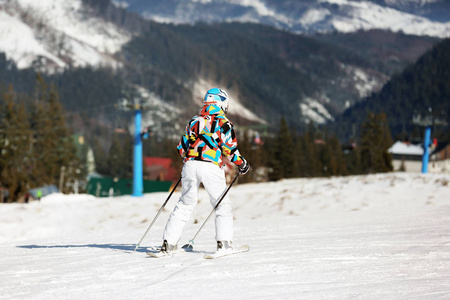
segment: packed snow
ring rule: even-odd
[[[193,253],[181,253],[159,259],[147,257],[145,251],[160,246],[163,227],[181,191],[176,191],[137,251],[133,251],[169,193],[153,193],[138,197],[96,198],[86,194],[72,195],[53,194],[28,204],[0,204],[0,299],[250,299],[450,299],[450,174],[390,173],[361,176],[284,180],[276,182],[235,185],[230,191],[235,213],[235,245],[248,244],[251,248],[249,252],[211,260],[202,259],[204,254],[213,252],[215,248],[213,219],[209,221],[196,238]],[[192,238],[211,210],[206,192],[201,188],[197,207],[185,230],[180,246]]]

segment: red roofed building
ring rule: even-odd
[[[156,157],[144,157],[144,179],[149,180],[167,181],[171,181],[176,182],[181,174],[181,170],[179,171],[172,166],[172,161],[170,158]]]

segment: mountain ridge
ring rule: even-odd
[[[216,0],[198,1],[173,0],[162,2],[154,0],[124,0],[120,1],[114,1],[115,5],[140,13],[144,17],[161,23],[184,24],[193,24],[197,22],[217,23],[226,22],[247,22],[264,24],[296,33],[307,33],[354,32],[359,30],[382,29],[416,35],[428,35],[443,38],[450,36],[450,3],[438,0],[426,1],[405,0],[401,1],[377,0],[356,1],[350,0],[277,0],[256,0],[252,1]]]
[[[101,46],[92,54],[96,57],[104,55],[113,60],[112,64],[82,64],[76,61],[77,57],[86,55],[85,49],[95,49],[95,41],[91,41],[80,53],[76,53],[80,40],[86,39],[86,32],[79,39],[74,32],[79,32],[86,24],[74,29],[76,22],[63,26],[57,31],[41,35],[37,21],[21,22],[37,26],[29,26],[31,32],[37,31],[33,39],[42,43],[41,49],[50,49],[61,40],[66,41],[59,52],[52,54],[64,64],[58,73],[50,57],[38,54],[28,67],[20,64],[19,69],[41,72],[49,74],[49,80],[56,82],[61,94],[62,105],[75,109],[78,104],[97,106],[105,102],[112,107],[124,98],[121,93],[132,88],[140,101],[158,104],[152,114],[144,114],[144,121],[153,124],[170,124],[166,117],[171,116],[173,124],[198,111],[203,94],[208,87],[219,85],[228,90],[233,99],[230,112],[238,125],[258,124],[277,125],[283,115],[292,127],[301,128],[308,122],[324,123],[333,119],[346,108],[352,106],[365,96],[380,89],[390,76],[414,61],[422,53],[433,46],[440,39],[379,31],[306,35],[295,34],[266,25],[243,23],[235,23],[182,25],[164,24],[143,20],[135,13],[131,13],[106,0],[80,0],[70,6],[54,0],[44,0],[39,3],[48,8],[53,3],[60,9],[55,21],[42,21],[42,28],[51,30],[56,21],[65,19],[65,8],[70,8],[67,14],[84,17],[89,22],[99,22],[93,28],[105,28],[106,35],[96,42],[103,42],[103,55]],[[26,7],[27,0],[2,2],[1,18],[8,11],[10,17],[15,16],[20,22],[24,19],[39,20],[39,15],[24,9],[19,12],[11,12],[12,4],[21,4]],[[376,40],[382,37],[390,42],[388,48],[378,49]],[[8,60],[18,62],[11,51],[5,51]],[[177,134],[181,125],[174,125],[172,134]],[[107,49],[120,44],[120,50]],[[406,42],[418,44],[411,49]],[[115,117],[110,116],[112,124],[116,123]],[[28,83],[27,93],[33,93]],[[70,43],[70,37],[79,42]],[[3,78],[10,78],[7,71]],[[115,88],[108,88],[108,84],[113,84]],[[108,72],[115,76],[105,76]],[[60,37],[52,40],[52,36]],[[86,81],[83,76],[91,79]]]

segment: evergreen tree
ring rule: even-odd
[[[103,145],[101,144],[99,139],[94,139],[92,142],[93,151],[94,155],[95,163],[95,171],[100,174],[105,175],[109,175],[108,160],[108,152],[104,150]]]
[[[352,147],[346,150],[344,155],[344,159],[345,167],[347,171],[345,174],[351,175],[357,174],[361,174],[363,173],[362,169],[361,164],[360,148],[356,146],[356,144],[352,142]]]
[[[324,156],[325,160],[321,162],[327,167],[324,170],[324,176],[328,176],[345,175],[346,173],[346,168],[344,162],[343,154],[341,145],[337,137],[333,135],[326,138],[326,143],[324,147],[323,146]]]
[[[382,141],[382,145],[383,164],[382,171],[385,172],[389,172],[393,170],[393,165],[392,161],[393,159],[392,154],[388,152],[388,149],[393,145],[393,141],[388,120],[388,119],[385,113],[382,113],[377,116],[380,124],[383,136]]]
[[[320,171],[320,176],[328,176],[332,175],[330,170],[331,168],[331,163],[333,154],[331,150],[329,148],[327,136],[327,132],[325,132],[324,136],[320,133],[317,140],[316,141],[316,152],[318,156],[318,160],[319,160],[322,167]]]
[[[112,177],[125,178],[126,170],[126,166],[128,159],[133,158],[130,156],[126,160],[124,150],[121,138],[118,134],[114,134],[113,140],[110,148],[108,154],[107,163],[108,171],[108,175]]]
[[[51,166],[51,151],[54,146],[52,138],[53,127],[50,120],[50,116],[46,114],[48,111],[45,106],[48,97],[47,90],[47,85],[42,76],[37,76],[34,98],[35,98],[31,108],[31,119],[30,117],[31,128],[34,132],[33,143],[32,175],[35,179],[37,186],[52,184],[57,183],[51,178],[55,178],[56,166]]]
[[[268,177],[270,181],[275,181],[279,180],[283,178],[281,161],[279,157],[278,150],[277,140],[273,139],[268,143],[267,142],[267,147],[269,150],[269,154],[271,158],[268,163],[269,168]]]
[[[302,135],[296,135],[294,141],[294,145],[296,153],[297,160],[297,164],[298,176],[302,177],[306,177],[307,171],[307,164],[308,166],[307,160],[305,155],[304,136]]]
[[[276,141],[274,152],[273,160],[271,165],[272,169],[270,176],[270,180],[277,180],[283,178],[292,178],[298,176],[297,160],[294,145],[293,139],[286,122],[283,116],[280,122],[280,127]]]
[[[322,165],[319,159],[318,150],[315,143],[316,137],[316,131],[314,123],[310,122],[309,124],[307,133],[304,135],[303,140],[304,157],[306,164],[305,175],[308,177],[314,177],[321,176],[322,172]]]
[[[363,171],[367,173],[382,172],[392,171],[392,157],[387,151],[392,143],[391,135],[387,123],[387,119],[385,114],[374,115],[373,113],[369,113],[367,119],[362,125],[361,148],[361,162]]]
[[[76,149],[65,122],[64,112],[59,100],[58,92],[53,85],[49,88],[42,76],[38,75],[36,80],[35,99],[32,107],[31,122],[35,134],[34,136],[33,151],[34,155],[33,160],[33,175],[38,185],[44,185],[53,184],[60,187],[60,183],[72,182],[76,179],[80,179],[80,162],[76,155]],[[61,193],[70,191],[70,186],[63,184]]]
[[[24,105],[15,105],[16,94],[11,85],[8,92],[3,95],[3,102],[1,106],[0,135],[0,185],[9,191],[8,202],[16,201],[18,197],[25,193],[29,187],[30,179],[27,175],[30,167],[30,142],[31,135]]]
[[[56,144],[52,157],[53,157],[53,164],[59,168],[60,174],[56,174],[56,178],[63,179],[67,179],[63,182],[67,182],[61,192],[68,192],[71,190],[70,185],[78,177],[82,167],[79,159],[76,155],[76,147],[71,137],[71,133],[66,124],[63,108],[59,100],[59,96],[55,86],[52,84],[50,87],[48,100],[49,114],[52,114],[52,124],[55,128],[54,137]],[[65,176],[62,178],[59,176]]]
[[[123,155],[123,159],[124,177],[127,178],[132,178],[133,174],[133,156],[134,146],[133,139],[131,135],[126,134],[123,139],[123,149],[122,151]],[[144,165],[143,168],[144,170]]]
[[[105,164],[104,168],[106,168],[102,174],[113,177],[124,178],[132,178],[133,166],[133,147],[132,136],[127,134],[119,133],[115,133],[113,136],[113,140],[109,149],[106,160],[101,163]]]

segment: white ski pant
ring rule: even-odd
[[[225,172],[218,166],[212,163],[199,161],[186,161],[182,170],[182,194],[170,216],[164,231],[163,239],[172,245],[178,244],[184,229],[185,224],[189,219],[198,201],[198,191],[200,183],[202,183],[210,198],[210,204],[214,207],[226,188]],[[231,206],[231,202],[227,194],[216,210],[215,226],[216,234],[216,241],[233,241],[233,215]]]

